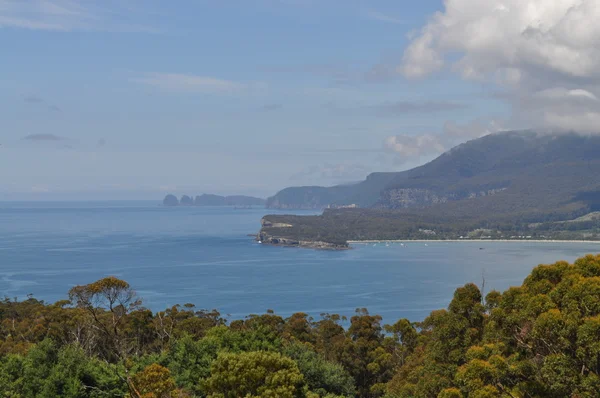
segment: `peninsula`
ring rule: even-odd
[[[425,165],[404,172],[372,174],[359,184],[330,187],[301,187],[287,188],[267,200],[267,207],[283,209],[324,208],[323,214],[314,216],[265,215],[258,238],[273,242],[324,242],[344,246],[348,241],[381,240],[576,240],[595,241],[600,238],[600,135],[544,134],[531,131],[514,131],[491,134],[455,147]]]

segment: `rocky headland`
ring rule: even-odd
[[[259,243],[264,244],[277,246],[306,248],[322,250],[346,250],[350,248],[349,244],[345,241],[334,242],[334,241],[297,239],[292,236],[294,227],[292,224],[286,223],[273,222],[265,218],[261,219],[261,229],[256,236],[256,239]]]

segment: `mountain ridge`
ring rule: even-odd
[[[289,187],[267,199],[267,208],[325,208],[331,205],[350,205],[355,204],[363,208],[397,208],[429,205],[444,202],[464,199],[470,196],[483,196],[494,195],[510,188],[511,185],[522,185],[523,171],[536,175],[536,179],[543,177],[543,167],[553,168],[557,165],[568,168],[569,162],[581,165],[586,161],[592,162],[591,167],[596,172],[596,162],[600,157],[600,137],[591,135],[585,136],[573,133],[559,134],[541,134],[527,130],[491,134],[456,146],[430,162],[407,171],[370,174],[364,181],[350,185],[327,187]],[[412,203],[394,195],[394,190],[411,189],[414,193],[427,198],[415,199]],[[555,170],[546,174],[552,175],[557,174]],[[597,184],[600,180],[594,178]]]
[[[288,223],[291,227],[277,230],[267,227],[260,229],[263,236],[308,241],[312,239],[339,243],[345,240],[385,239],[454,239],[476,235],[476,231],[490,231],[481,235],[502,238],[513,236],[534,236],[540,239],[600,239],[600,220],[593,217],[587,222],[561,223],[600,210],[600,136],[570,133],[562,134],[539,134],[530,130],[492,134],[461,144],[424,165],[402,172],[387,174],[385,180],[379,180],[370,186],[371,192],[361,192],[369,178],[345,191],[335,191],[337,204],[342,205],[348,204],[359,195],[370,200],[369,205],[356,209],[326,209],[321,216],[304,217],[267,215],[264,219],[271,223]],[[327,188],[313,189],[312,203],[325,204],[313,194],[329,195]]]

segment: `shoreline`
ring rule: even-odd
[[[406,240],[347,240],[348,244],[393,243],[408,243],[412,242],[417,243],[424,243],[433,242],[437,243],[441,242],[456,243],[481,243],[485,242],[508,243],[579,243],[600,244],[600,240],[593,241],[591,240],[556,240],[512,239],[464,239],[460,240],[456,239],[438,239],[436,240],[432,239],[426,240],[428,239],[414,240],[408,239]]]

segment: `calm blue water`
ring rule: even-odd
[[[72,286],[91,282],[110,274],[129,281],[150,309],[160,310],[177,303],[195,303],[199,308],[216,309],[235,318],[272,309],[284,316],[300,310],[317,316],[323,312],[352,315],[356,307],[367,307],[371,313],[381,314],[388,323],[403,317],[421,321],[431,310],[446,307],[455,288],[469,282],[480,284],[483,273],[486,279],[486,291],[519,285],[534,265],[563,259],[571,261],[587,253],[600,251],[600,246],[595,244],[513,243],[409,243],[405,245],[358,245],[350,251],[319,251],[261,246],[245,235],[257,232],[264,209],[236,210],[228,208],[163,208],[152,202],[56,203],[0,203],[0,295],[24,298],[28,293],[47,301],[63,300]]]

